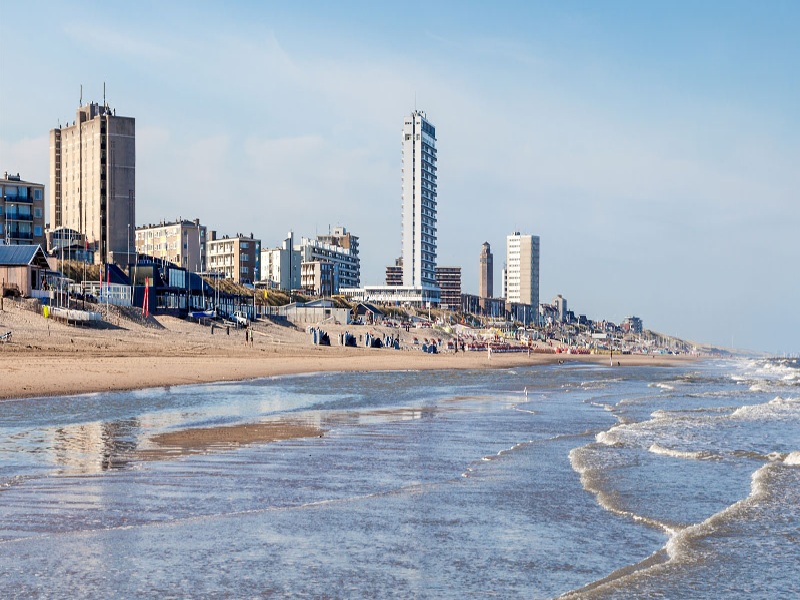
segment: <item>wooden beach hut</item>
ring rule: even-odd
[[[13,293],[26,297],[31,297],[35,290],[41,290],[44,273],[49,270],[49,266],[46,255],[40,245],[0,245],[0,285],[2,285],[2,294]]]

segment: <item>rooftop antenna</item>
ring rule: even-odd
[[[82,106],[82,83],[80,86],[80,95],[79,106]]]
[[[103,102],[104,106],[107,106],[106,99],[106,84],[104,81],[103,86]]]

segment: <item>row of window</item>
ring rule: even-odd
[[[21,199],[25,200],[31,197],[35,201],[41,201],[43,198],[43,188],[30,188],[23,186],[9,185],[0,186],[0,196],[5,196],[7,201],[12,201],[16,199]]]

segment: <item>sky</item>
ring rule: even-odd
[[[417,107],[436,126],[438,157],[438,265],[462,267],[462,292],[477,293],[480,246],[488,240],[494,253],[495,295],[499,295],[506,236],[516,231],[541,236],[540,300],[547,303],[561,293],[576,314],[618,322],[635,314],[651,329],[703,343],[779,354],[800,352],[800,35],[800,2],[778,2],[481,2],[54,2],[1,0],[0,71],[0,169],[48,185],[48,132],[73,120],[80,101],[107,101],[118,115],[136,118],[136,225],[194,217],[221,235],[255,234],[266,248],[278,246],[289,230],[307,238],[341,225],[360,238],[362,284],[383,285],[385,267],[401,254],[401,134],[404,117]]]

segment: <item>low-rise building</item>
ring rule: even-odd
[[[40,245],[46,248],[45,223],[44,185],[22,180],[19,174],[13,175],[6,172],[0,180],[0,240],[7,245]]]
[[[252,233],[249,237],[239,234],[233,237],[227,236],[217,239],[215,231],[211,231],[206,245],[207,267],[208,271],[220,273],[238,283],[252,283],[258,279],[260,273],[261,241],[254,238]]]
[[[44,287],[44,277],[50,266],[45,253],[40,245],[0,245],[0,291],[0,295],[4,295],[7,290],[15,292],[24,297],[30,297],[34,295]]]

